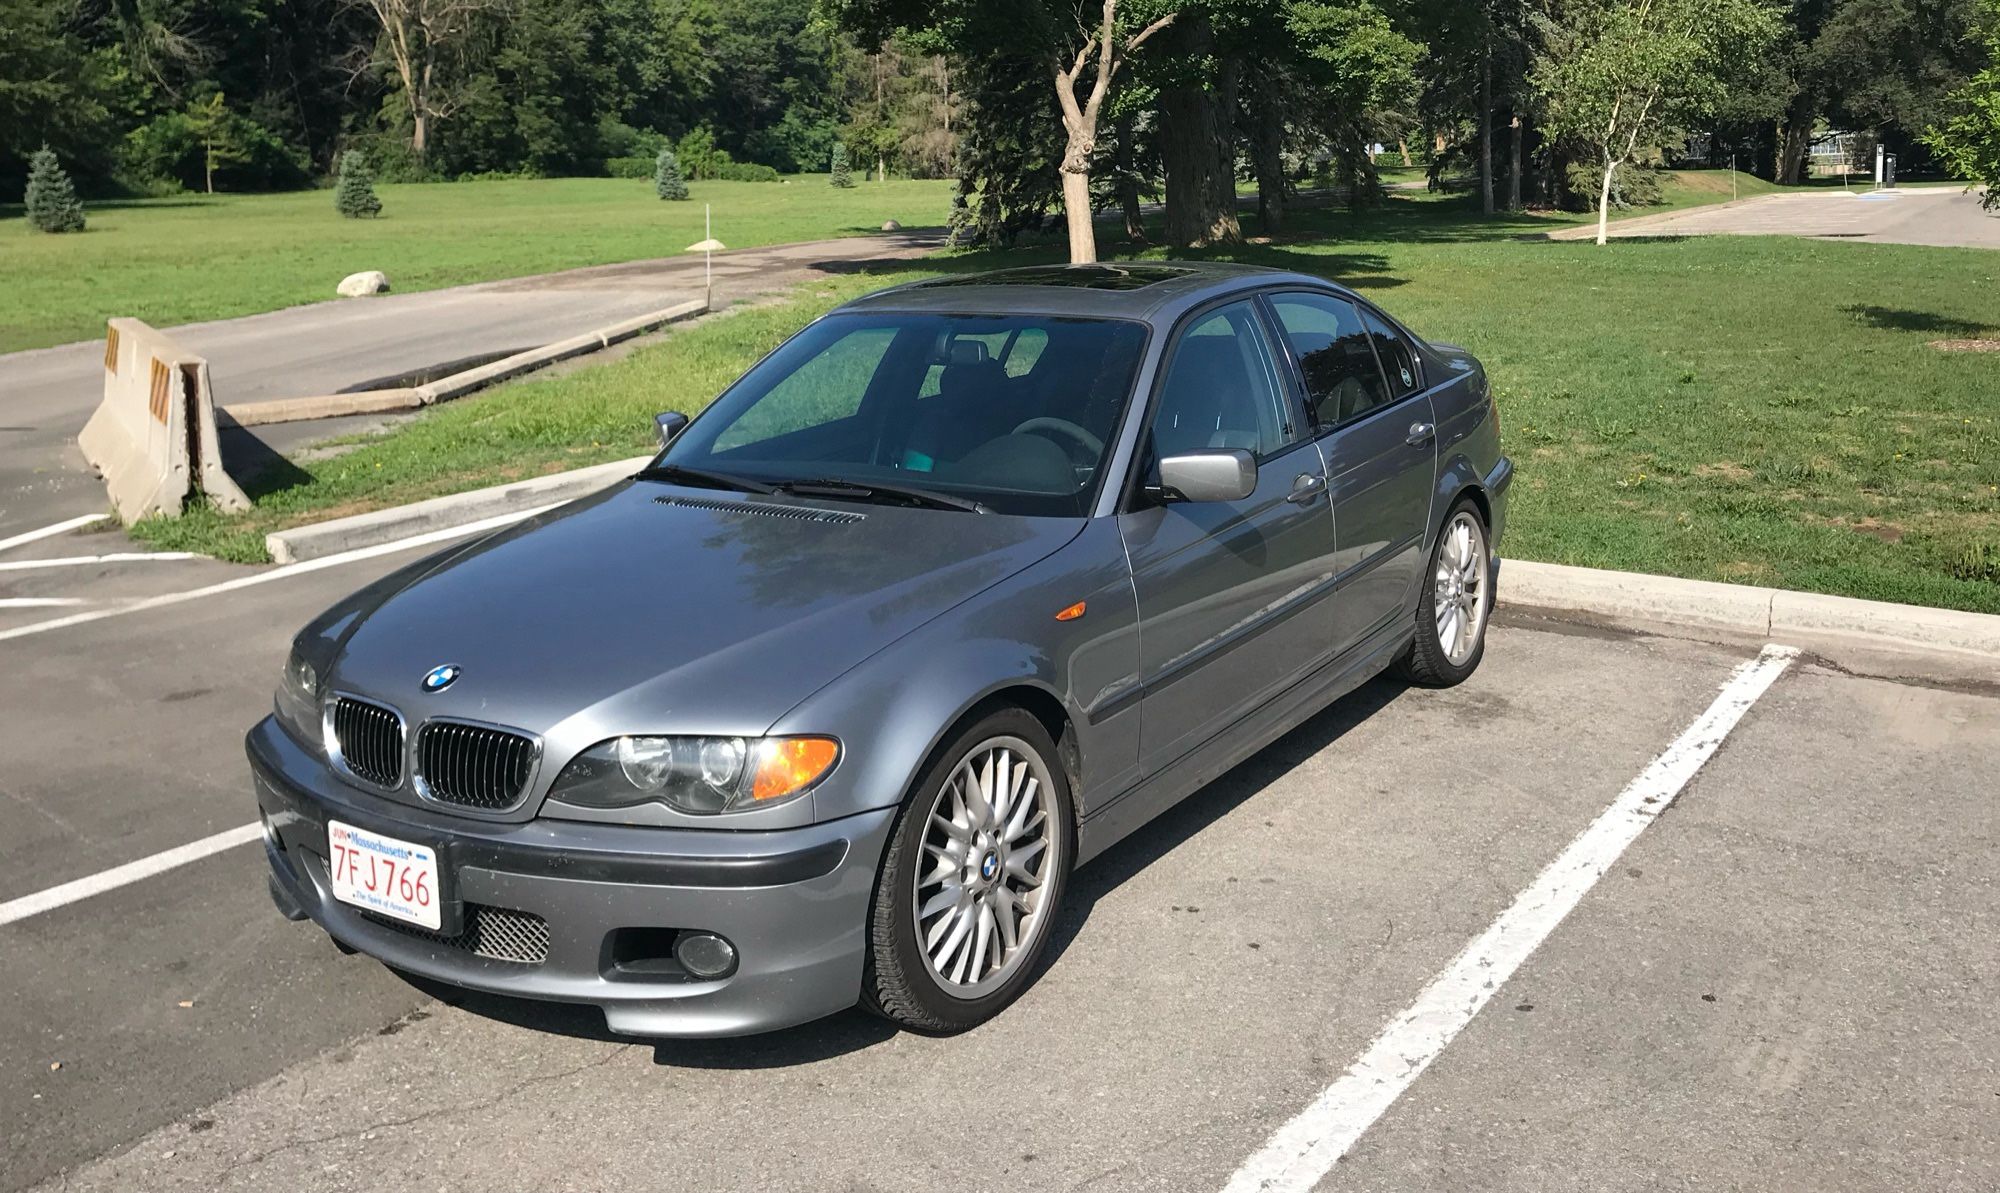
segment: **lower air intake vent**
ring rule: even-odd
[[[423,793],[435,800],[490,811],[509,809],[524,799],[539,751],[530,737],[496,728],[448,721],[430,721],[422,727],[418,745],[418,764]]]
[[[469,903],[464,906],[464,927],[458,934],[446,935],[368,912],[362,913],[371,923],[444,947],[493,960],[538,966],[547,960],[550,942],[550,930],[545,920],[531,913]]]

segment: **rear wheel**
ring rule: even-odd
[[[1038,719],[1020,709],[1002,709],[983,718],[954,739],[922,777],[891,836],[871,909],[870,954],[864,979],[864,999],[871,1009],[907,1028],[939,1035],[963,1031],[995,1015],[1031,984],[1043,959],[1073,860],[1075,840],[1071,795],[1053,743]]]
[[[1420,686],[1441,687],[1456,685],[1469,677],[1481,661],[1492,602],[1492,565],[1485,523],[1476,504],[1469,499],[1460,501],[1449,514],[1438,534],[1417,615],[1414,641],[1396,668],[1402,677]]]

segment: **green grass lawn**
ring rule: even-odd
[[[1312,272],[1350,284],[1430,337],[1465,344],[1484,359],[1499,392],[1505,444],[1519,466],[1504,552],[1516,557],[2000,612],[2000,353],[1940,353],[1928,341],[2000,335],[2000,252],[1746,237],[1618,241],[1606,247],[1522,239],[1566,221],[1528,216],[1481,220],[1462,201],[1403,196],[1368,215],[1300,211],[1285,242],[1217,255]],[[266,529],[645,452],[657,409],[696,410],[763,351],[840,298],[910,275],[879,274],[814,285],[791,302],[697,323],[616,363],[514,385],[432,411],[347,455],[306,466],[306,480],[259,496],[251,515],[146,523],[137,532],[151,543],[260,559]],[[960,270],[996,262],[966,255],[925,265]],[[1049,255],[1031,248],[1007,263]]]
[[[132,316],[160,326],[250,314],[330,298],[342,276],[369,268],[385,271],[397,291],[414,291],[589,265],[675,255],[703,237],[703,204],[713,205],[716,236],[731,247],[750,247],[875,231],[891,217],[910,227],[941,225],[948,215],[951,182],[895,181],[832,189],[821,174],[772,183],[695,182],[690,202],[661,202],[647,180],[587,179],[511,180],[379,186],[385,213],[376,220],[348,220],[334,212],[331,190],[264,195],[204,195],[90,205],[88,232],[54,237],[29,230],[17,207],[5,211],[0,228],[0,353],[96,337],[110,315]]]

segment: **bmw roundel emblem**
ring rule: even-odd
[[[983,857],[980,869],[982,878],[990,880],[994,877],[998,869],[998,860],[996,854],[988,853]]]
[[[423,677],[421,684],[423,690],[427,693],[438,693],[450,687],[462,675],[462,668],[456,664],[443,664],[434,668]]]

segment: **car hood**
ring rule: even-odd
[[[448,714],[547,734],[560,726],[609,734],[657,732],[755,734],[840,673],[978,592],[1048,556],[1080,532],[1081,519],[1047,519],[746,495],[628,481],[377,585],[355,606],[330,610],[319,631],[343,639],[329,679],[332,688],[387,701],[412,720]],[[420,681],[431,668],[448,663],[462,667],[462,676],[442,693],[424,694]]]

